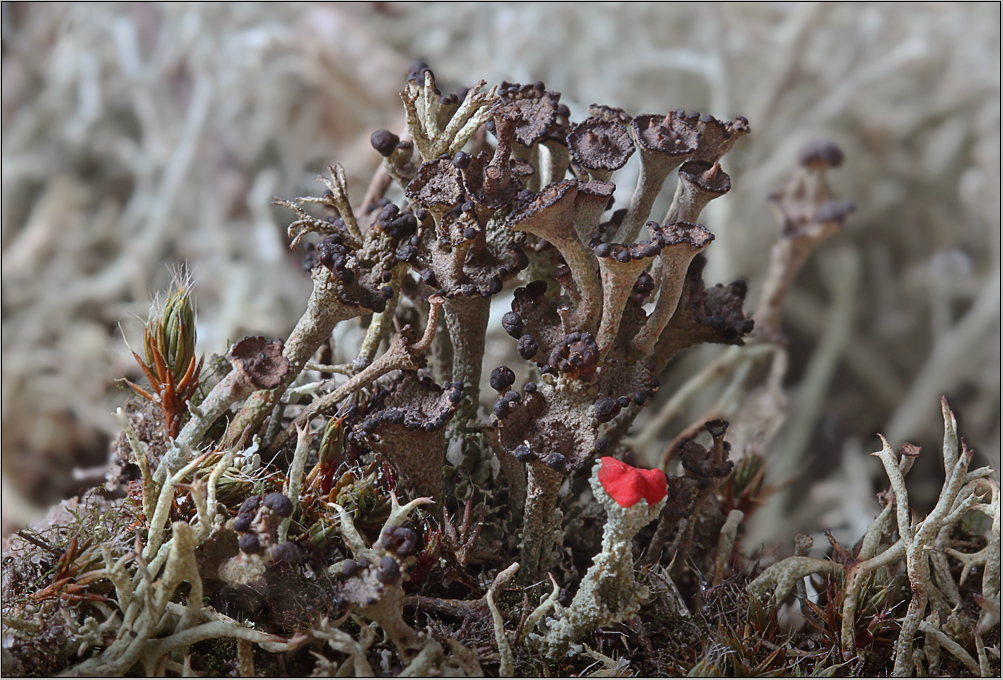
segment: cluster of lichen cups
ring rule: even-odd
[[[429,70],[418,69],[401,94],[407,115],[406,139],[382,129],[370,141],[384,161],[361,211],[352,208],[343,169],[333,166],[324,197],[276,201],[297,215],[288,232],[294,248],[316,235],[305,249],[314,287],[305,312],[285,342],[246,337],[230,349],[231,370],[184,419],[172,410],[166,451],[150,450],[121,415],[143,477],[142,502],[150,527],[142,558],[158,566],[178,551],[177,536],[165,536],[175,495],[189,477],[199,502],[197,544],[207,543],[203,577],[230,594],[271,591],[264,604],[285,615],[298,606],[280,592],[327,592],[321,603],[332,616],[349,614],[378,622],[406,662],[449,663],[442,645],[403,622],[403,586],[416,562],[434,562],[439,551],[404,525],[411,511],[424,504],[431,522],[446,525],[456,497],[491,478],[508,487],[508,506],[523,518],[518,562],[499,575],[487,601],[516,570],[526,583],[544,576],[562,539],[561,484],[617,444],[637,413],[659,390],[659,373],[677,352],[700,342],[740,344],[752,325],[742,312],[744,285],[704,290],[701,253],[714,238],[698,221],[701,209],[731,185],[718,160],[749,128],[743,118],[733,123],[681,111],[633,117],[618,109],[594,105],[583,123],[571,124],[569,109],[541,83],[482,88],[442,97]],[[519,637],[558,657],[589,629],[631,616],[644,596],[634,578],[630,540],[664,505],[665,476],[653,478],[605,457],[593,475],[593,490],[609,516],[602,551],[569,609],[548,598]],[[490,386],[499,393],[486,419],[478,411],[492,298],[514,288],[511,308],[502,321],[530,375],[519,390],[511,367],[490,365]],[[401,507],[393,492],[374,543],[356,525],[373,529],[362,490],[375,488],[374,476],[334,479],[341,462],[388,462],[383,479],[412,500]],[[313,361],[339,322],[369,316],[368,331],[357,358],[338,368]],[[89,662],[88,671],[126,672],[142,653],[155,668],[162,648],[152,639],[123,655],[115,649]],[[230,477],[255,490],[232,518],[217,510],[216,487]],[[635,153],[640,157],[640,176],[626,208],[614,211],[615,175]],[[677,188],[664,220],[648,221],[664,183],[678,169]],[[326,566],[320,578],[303,560],[318,554],[343,554],[342,540],[353,554]],[[263,470],[262,459],[285,453],[290,461],[286,474]],[[646,480],[641,498],[625,504],[622,493],[639,479]],[[307,378],[336,370],[350,375],[347,384]],[[405,197],[399,206],[381,196],[397,181]],[[218,425],[235,404],[239,407],[221,436]],[[461,538],[472,555],[479,530],[467,535]],[[316,444],[311,431],[319,417],[326,423]],[[191,340],[180,363],[194,366]],[[328,209],[323,218],[310,214],[308,203]],[[499,649],[508,647],[500,617]],[[201,469],[212,455],[213,473]],[[557,616],[542,620],[551,605]]]
[[[446,393],[429,381],[407,377],[425,358],[412,353],[413,365],[386,364],[371,379],[393,369],[407,369],[388,391],[381,391],[346,422],[348,443],[358,451],[374,451],[394,465],[405,488],[432,497],[441,513],[450,496],[441,474],[449,442],[462,439],[460,468],[476,471],[497,455],[516,504],[524,506],[519,576],[528,582],[545,574],[560,538],[559,489],[564,481],[612,445],[659,387],[658,374],[676,352],[699,342],[738,344],[752,326],[741,310],[745,287],[734,285],[712,299],[702,287],[700,253],[714,238],[697,220],[704,205],[731,187],[718,161],[749,128],[743,118],[733,123],[685,112],[633,117],[618,109],[593,105],[586,121],[573,126],[566,107],[540,83],[524,86],[504,84],[483,94],[479,86],[459,95],[440,95],[430,70],[416,71],[402,95],[408,117],[408,140],[383,129],[371,135],[373,147],[383,158],[383,173],[400,184],[409,203],[373,202],[360,220],[344,198],[337,171],[328,197],[313,200],[332,208],[335,218],[313,218],[300,205],[308,199],[284,203],[298,212],[290,234],[320,233],[323,238],[313,250],[314,297],[304,319],[287,343],[286,355],[296,372],[340,320],[371,311],[385,333],[401,293],[420,307],[431,296],[441,301],[446,329],[428,331],[434,377],[447,384]],[[520,275],[524,285],[518,288],[502,325],[529,366],[532,378],[516,391],[514,371],[504,365],[493,368],[489,383],[499,393],[488,421],[478,419],[479,390],[491,300]],[[637,152],[642,168],[627,208],[613,211],[614,175]],[[229,431],[260,421],[276,402],[277,391],[250,401]],[[667,178],[679,169],[673,201],[662,223],[647,220]],[[277,446],[292,436],[290,429],[265,445]],[[358,371],[375,358],[371,354],[353,367]],[[486,142],[485,127],[496,137],[493,148]]]
[[[395,466],[406,489],[431,496],[442,512],[451,495],[441,473],[446,449],[457,442],[463,459],[453,465],[473,475],[496,455],[509,485],[510,501],[524,510],[518,575],[527,583],[545,573],[560,539],[559,489],[565,480],[612,446],[659,387],[658,373],[678,351],[701,342],[739,344],[752,325],[741,310],[745,287],[734,284],[712,298],[702,287],[700,254],[714,238],[697,220],[705,204],[731,187],[718,161],[749,128],[744,118],[732,123],[680,111],[665,115],[632,117],[618,109],[594,105],[584,123],[571,125],[568,109],[542,85],[502,85],[484,94],[479,86],[463,94],[442,96],[430,71],[419,70],[402,94],[408,116],[408,140],[383,129],[371,135],[373,147],[383,158],[383,173],[400,184],[409,203],[400,207],[385,201],[370,206],[372,227],[354,240],[342,205],[339,218],[317,223],[298,207],[298,228],[322,232],[314,273],[334,285],[340,302],[352,299],[347,289],[370,279],[383,287],[354,298],[383,317],[393,310],[372,300],[395,301],[401,292],[418,304],[431,296],[441,300],[445,325],[431,340],[432,373],[453,392],[442,402],[440,387],[402,375],[391,389],[411,395],[390,405],[382,391],[349,424],[352,445],[382,455]],[[479,392],[491,300],[518,276],[523,281],[501,323],[528,364],[531,379],[515,390],[516,373],[506,365],[492,368],[489,383],[498,394],[487,421],[478,417]],[[609,180],[637,151],[642,169],[627,209],[612,210],[615,185]],[[679,180],[664,222],[647,220],[666,179],[677,169]],[[589,624],[555,626],[551,654],[569,645]],[[375,231],[392,259],[368,256],[374,267],[359,268]],[[496,140],[492,149],[482,131],[487,127]],[[430,420],[433,401],[443,405]]]

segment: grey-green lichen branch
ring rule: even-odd
[[[314,418],[335,406],[356,391],[368,385],[378,378],[393,370],[404,370],[415,371],[422,367],[425,355],[431,346],[439,320],[442,299],[433,295],[429,300],[430,306],[429,318],[422,337],[415,339],[409,327],[402,329],[393,339],[388,350],[374,362],[348,380],[331,393],[315,400],[272,444],[272,448],[276,449],[292,438],[298,428],[304,428]]]
[[[440,128],[439,119],[442,106],[435,91],[434,77],[427,69],[420,85],[411,83],[400,93],[407,117],[408,130],[421,157],[426,162],[445,154],[452,155],[461,149],[481,126],[490,119],[490,107],[496,100],[496,87],[485,93],[480,92],[487,82],[482,80],[469,89],[464,100],[449,119],[444,128]]]
[[[983,666],[936,622],[948,620],[959,603],[958,585],[962,585],[973,567],[983,566],[982,601],[997,604],[1000,600],[1000,533],[999,486],[990,467],[969,470],[973,453],[958,436],[956,421],[946,401],[941,399],[944,433],[942,449],[945,477],[937,503],[927,516],[918,520],[910,506],[904,478],[918,453],[911,447],[904,447],[902,456],[897,456],[882,436],[882,450],[872,454],[879,458],[892,487],[884,496],[887,505],[869,527],[856,555],[847,555],[845,564],[804,556],[790,557],[768,568],[747,587],[754,596],[773,590],[773,604],[779,603],[799,581],[812,574],[843,580],[840,643],[846,653],[857,655],[864,653],[855,646],[858,639],[855,623],[862,592],[871,578],[879,571],[904,566],[912,595],[895,646],[894,676],[907,676],[922,668],[922,659],[933,667],[935,650],[943,647],[977,674]],[[974,553],[964,553],[949,546],[947,542],[952,531],[971,510],[986,515],[991,521],[986,547]],[[957,585],[939,557],[945,554],[960,560],[965,567]],[[927,643],[921,652],[914,647],[914,638],[918,632],[927,636]],[[982,649],[981,633],[975,632],[976,648]]]
[[[88,575],[88,581],[108,580],[113,585],[119,612],[107,610],[108,622],[122,618],[116,627],[115,639],[100,652],[65,672],[73,676],[109,676],[126,674],[139,663],[148,675],[160,675],[177,663],[169,659],[170,652],[186,649],[196,642],[214,638],[228,638],[273,645],[272,651],[290,650],[294,643],[281,636],[265,633],[221,618],[203,605],[203,581],[195,551],[221,523],[217,503],[218,486],[221,478],[233,463],[238,451],[230,450],[221,455],[204,481],[194,475],[210,454],[203,454],[180,469],[162,484],[151,519],[145,546],[137,533],[135,549],[115,559],[106,544],[100,547],[104,568]],[[179,486],[189,489],[196,512],[195,524],[179,521],[171,525],[169,541],[163,542],[165,524]],[[186,604],[182,606],[172,602],[182,581],[190,585]],[[253,456],[253,450],[247,450],[244,457]]]
[[[558,658],[586,632],[598,626],[619,623],[634,615],[648,595],[647,589],[636,581],[631,539],[645,526],[658,517],[666,501],[664,492],[658,501],[650,505],[644,497],[625,507],[608,492],[600,478],[603,463],[598,461],[589,480],[594,494],[608,514],[603,536],[602,550],[595,558],[572,602],[544,637],[542,644],[551,658]]]

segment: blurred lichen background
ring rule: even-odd
[[[379,158],[368,142],[376,128],[404,131],[399,94],[412,59],[425,58],[447,89],[477,81],[545,82],[580,119],[590,103],[614,103],[632,113],[694,109],[727,119],[745,115],[753,130],[724,163],[735,188],[703,215],[718,239],[704,278],[710,283],[746,277],[754,306],[778,228],[765,197],[787,181],[803,143],[825,137],[843,148],[847,161],[831,178],[837,194],[858,206],[843,231],[812,256],[786,301],[784,321],[791,361],[786,380],[786,413],[764,413],[782,428],[764,452],[773,484],[795,483],[760,517],[752,541],[789,541],[795,532],[826,527],[855,540],[879,509],[873,493],[884,483],[879,462],[867,458],[880,431],[895,445],[906,440],[936,450],[942,427],[937,398],[946,393],[972,449],[1000,469],[1000,7],[998,3],[873,4],[535,3],[189,4],[3,4],[2,40],[2,441],[4,534],[24,524],[48,505],[101,481],[118,424],[111,413],[129,394],[117,379],[140,377],[122,335],[137,347],[146,311],[183,264],[196,282],[199,351],[220,354],[245,333],[285,336],[304,308],[311,281],[283,236],[289,217],[270,204],[274,197],[317,193],[316,175],[330,162],[344,164],[353,197],[360,199]],[[632,434],[651,466],[679,431],[718,403],[722,386],[712,386],[659,427],[652,424],[671,393],[723,349],[705,346],[676,361],[654,407],[639,419]],[[918,508],[937,498],[936,456],[927,456],[909,479]],[[338,331],[345,358],[354,358],[361,331]],[[495,357],[514,347],[499,336]],[[499,295],[498,317],[510,299]]]

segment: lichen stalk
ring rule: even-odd
[[[361,311],[346,307],[340,300],[337,294],[338,281],[327,267],[316,267],[312,270],[313,288],[305,310],[285,343],[283,354],[289,361],[291,371],[276,389],[258,391],[252,394],[229,426],[223,440],[223,446],[233,446],[241,437],[246,428],[257,431],[283,392],[302,371],[306,363],[327,339],[336,325],[340,322],[358,315]]]
[[[677,222],[697,223],[703,210],[710,201],[723,195],[730,190],[730,179],[717,162],[713,165],[691,161],[682,165],[679,172],[679,178],[671,205],[663,221],[667,224]]]
[[[936,541],[943,528],[957,522],[974,503],[974,492],[981,478],[992,473],[987,468],[968,472],[973,452],[962,444],[957,436],[954,417],[944,401],[943,410],[945,434],[943,449],[946,475],[940,496],[932,511],[921,521],[913,524],[901,464],[882,436],[882,450],[874,454],[880,459],[891,484],[900,539],[896,545],[874,558],[856,566],[857,573],[847,586],[844,600],[841,642],[849,650],[855,645],[852,616],[856,601],[856,594],[864,575],[875,562],[887,563],[904,554],[912,596],[895,645],[894,675],[901,676],[911,673],[915,664],[913,641],[915,635],[920,629],[929,604],[937,614],[947,615],[951,608],[946,598],[934,584],[931,575],[930,551],[936,549]]]
[[[980,665],[964,648],[953,639],[943,632],[932,623],[925,620],[920,622],[919,626],[919,630],[925,634],[928,640],[932,639],[935,643],[948,651],[966,666],[971,673],[975,676],[982,676]],[[932,666],[936,665],[931,663]]]
[[[627,213],[614,237],[614,241],[628,243],[633,242],[637,237],[642,227],[649,217],[652,207],[670,172],[680,165],[683,159],[674,159],[669,162],[664,162],[642,155],[641,167],[636,186],[629,205]]]
[[[401,280],[404,274],[404,269],[399,267],[394,270],[389,284],[393,289],[393,296],[387,300],[385,309],[381,312],[374,313],[361,346],[356,360],[360,366],[365,367],[372,363],[384,338],[390,333],[400,298]]]
[[[436,331],[429,357],[434,379],[437,383],[442,384],[449,382],[452,378],[453,350],[448,328],[446,324],[440,324]]]
[[[622,243],[630,243],[636,240],[642,226],[648,219],[653,205],[669,174],[683,163],[687,156],[696,150],[699,137],[697,131],[671,113],[663,117],[648,115],[635,117],[627,128],[641,156],[640,173],[625,216],[613,240]]]
[[[580,186],[574,203],[573,221],[577,232],[582,243],[589,243],[593,233],[598,230],[601,218],[615,189],[615,185],[610,182],[590,182]]]
[[[595,257],[581,242],[575,234],[553,234],[553,240],[543,237],[554,245],[561,254],[571,271],[571,275],[581,299],[574,311],[574,324],[576,328],[593,332],[597,326],[602,307],[601,296],[602,286]]]
[[[282,432],[271,445],[271,450],[276,450],[292,438],[298,427],[303,427],[312,419],[332,408],[349,395],[374,381],[381,376],[393,370],[418,370],[424,361],[424,356],[432,343],[438,323],[442,300],[436,295],[430,298],[429,319],[422,337],[413,343],[409,337],[410,328],[406,327],[394,337],[388,350],[378,359],[340,386],[333,392],[317,399],[300,414],[293,423]]]
[[[504,627],[504,619],[495,602],[495,598],[516,573],[521,566],[516,562],[498,574],[486,594],[486,601],[491,613],[495,637],[499,652],[500,662],[499,677],[514,677],[514,659],[511,645]]]
[[[234,368],[211,391],[198,408],[192,407],[192,416],[175,441],[171,452],[163,460],[155,475],[162,482],[166,475],[175,472],[178,466],[187,462],[185,457],[193,446],[197,446],[213,423],[229,409],[231,405],[253,394],[258,388],[238,370]]]
[[[150,561],[157,553],[162,541],[164,527],[168,519],[174,496],[177,490],[176,485],[181,483],[186,477],[194,472],[208,454],[204,454],[190,462],[162,484],[156,507],[150,521],[149,530],[146,547],[143,552],[144,559]]]
[[[522,628],[517,638],[517,644],[522,644],[528,635],[533,632],[537,625],[550,610],[554,608],[558,601],[560,595],[561,589],[554,576],[548,572],[548,577],[552,587],[551,593],[527,616]]]
[[[527,488],[522,540],[520,547],[520,562],[523,566],[519,581],[524,584],[532,583],[548,569],[549,558],[554,546],[554,533],[560,529],[559,512],[557,505],[559,491],[564,480],[563,474],[535,461],[527,465]]]
[[[842,575],[844,570],[843,565],[824,559],[802,556],[792,556],[770,566],[752,582],[747,587],[749,592],[757,596],[762,595],[772,589],[771,601],[775,605],[779,604],[790,592],[799,580],[812,574],[818,574],[833,577],[838,577]]]
[[[304,474],[305,467],[313,436],[306,427],[297,427],[297,444],[283,490],[284,495],[292,501],[294,508],[298,506],[300,490]],[[282,520],[278,529],[277,543],[282,543],[287,540],[289,528],[294,516],[290,515]]]
[[[623,506],[609,494],[599,476],[605,462],[599,461],[594,467],[590,482],[595,496],[606,511],[608,516],[603,535],[602,550],[595,558],[570,606],[547,634],[545,641],[548,656],[553,659],[561,655],[587,631],[599,625],[611,625],[625,620],[637,613],[641,603],[648,595],[647,589],[637,583],[632,552],[632,539],[642,528],[658,517],[665,504],[664,475],[661,476],[663,488],[660,500],[651,504],[644,497],[627,507]]]
[[[580,240],[573,219],[574,204],[577,193],[577,182],[572,179],[546,186],[531,204],[510,214],[506,224],[511,229],[528,232],[551,243],[560,253],[569,267],[575,284],[581,297],[581,302],[574,311],[574,324],[577,329],[594,333],[597,329],[602,308],[602,286],[595,256]]]
[[[658,339],[675,312],[685,284],[687,271],[694,258],[710,244],[714,237],[710,232],[700,225],[688,223],[678,223],[661,227],[655,223],[648,223],[653,237],[663,245],[653,272],[658,292],[653,311],[646,321],[644,327],[634,341],[634,348],[644,356],[650,355],[654,349]]]
[[[548,183],[552,183],[562,181],[566,178],[568,170],[570,166],[570,152],[567,145],[556,140],[550,139],[545,139],[540,142],[547,149],[549,157],[543,178]]]
[[[639,275],[646,269],[651,260],[650,258],[632,259],[627,263],[623,263],[611,257],[598,257],[603,291],[603,311],[596,341],[599,348],[600,356],[605,357],[612,348],[617,336],[625,306]]]
[[[840,163],[824,162],[810,157],[802,160],[803,168],[783,188],[769,197],[781,227],[781,237],[771,248],[770,260],[760,299],[754,314],[756,336],[768,340],[774,338],[779,332],[782,305],[791,284],[807,258],[816,247],[839,231],[846,216],[854,210],[853,204],[833,200],[826,178],[827,170],[841,163],[842,153],[835,145],[828,144],[825,150],[829,155],[838,157]]]
[[[151,517],[154,509],[158,491],[150,469],[149,460],[144,446],[131,424],[128,418],[120,407],[116,411],[116,417],[125,432],[136,459],[137,465],[140,469],[143,494],[142,502],[144,516]]]
[[[450,427],[452,431],[467,431],[470,421],[476,418],[479,405],[480,383],[485,346],[486,334],[490,313],[490,297],[454,297],[445,303],[444,316],[452,347],[452,380],[462,382],[464,386],[464,399],[459,405]]]
[[[728,559],[733,549],[739,527],[744,518],[744,513],[740,510],[735,509],[730,512],[720,532],[714,565],[713,584],[719,584],[723,578]]]

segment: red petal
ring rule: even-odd
[[[611,457],[602,457],[598,478],[606,492],[622,507],[632,507],[643,497],[650,506],[665,498],[667,491],[667,482],[665,474],[660,470],[635,468]]]

